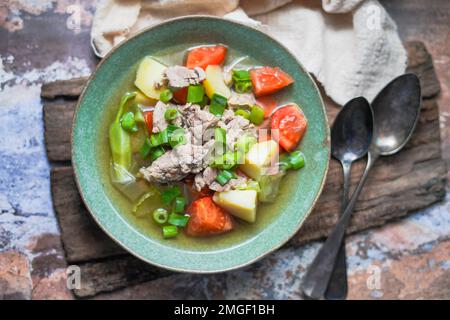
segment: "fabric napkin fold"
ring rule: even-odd
[[[323,86],[327,95],[339,104],[343,104],[352,98],[358,96],[364,96],[370,101],[390,80],[404,72],[407,65],[407,55],[398,35],[395,23],[378,1],[373,0],[200,0],[100,0],[94,18],[91,33],[91,42],[94,52],[100,57],[105,56],[108,51],[134,33],[144,28],[168,19],[185,15],[200,14],[213,15],[245,23],[271,35],[284,44],[316,78]]]

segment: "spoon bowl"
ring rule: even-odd
[[[381,155],[391,155],[399,151],[407,142],[412,134],[419,117],[418,116],[420,109],[416,103],[421,100],[421,93],[420,82],[416,75],[412,74],[406,74],[392,80],[375,98],[372,103],[374,118],[374,125],[375,129],[373,142],[371,146],[371,152]]]
[[[373,127],[373,117],[369,102],[364,97],[358,97],[349,101],[342,109],[337,116],[332,127],[331,134],[331,150],[333,157],[342,162],[353,162],[365,156],[371,143]]]

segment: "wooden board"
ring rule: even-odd
[[[434,97],[439,93],[439,85],[432,64],[431,58],[421,42],[411,42],[406,44],[410,59],[409,71],[418,74],[421,80],[424,95],[423,106],[419,123],[411,140],[402,152],[394,156],[380,159],[373,169],[359,200],[349,228],[349,233],[384,224],[388,220],[395,219],[445,198],[446,165],[441,156],[440,144],[438,107]],[[51,180],[55,211],[61,228],[62,238],[68,262],[80,265],[85,278],[82,289],[74,291],[75,295],[83,297],[125,286],[134,283],[165,275],[166,271],[145,265],[142,278],[131,276],[128,264],[137,259],[132,258],[110,240],[95,224],[82,203],[74,182],[72,168],[59,166],[52,169]],[[70,161],[70,131],[74,108],[74,100],[81,91],[86,79],[77,79],[72,81],[56,82],[43,86],[42,96],[46,99],[44,111],[46,145],[49,161]],[[338,219],[342,184],[342,173],[338,163],[332,159],[325,188],[314,210],[297,235],[288,244],[296,246],[308,241],[325,237]],[[365,165],[363,160],[354,165],[352,180],[352,188],[357,183]],[[332,102],[327,101],[327,112],[331,124],[339,109]],[[104,275],[106,269],[108,276]]]

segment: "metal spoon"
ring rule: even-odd
[[[364,173],[345,210],[337,224],[307,271],[301,286],[303,293],[308,297],[318,299],[323,298],[333,271],[338,253],[355,204],[370,171],[379,156],[386,156],[394,154],[401,150],[408,141],[412,134],[418,120],[421,102],[421,91],[419,79],[413,74],[405,74],[394,79],[379,93],[372,103],[374,118],[374,132],[368,155],[368,160]]]
[[[368,152],[372,137],[373,129],[373,114],[369,103],[364,97],[357,97],[346,103],[337,116],[334,122],[331,132],[331,152],[334,158],[340,161],[342,166],[344,179],[343,190],[343,195],[341,207],[343,213],[348,203],[348,197],[352,163],[357,160],[365,156]],[[345,299],[347,292],[347,273],[346,266],[345,235],[340,247],[335,267],[330,280],[325,296],[328,299]]]

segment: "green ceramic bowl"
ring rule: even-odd
[[[328,168],[330,150],[329,141],[329,130],[323,102],[318,89],[310,75],[287,49],[271,37],[250,27],[234,22],[218,18],[205,16],[189,16],[168,21],[144,30],[116,48],[104,58],[90,79],[79,101],[74,119],[72,138],[72,161],[79,190],[88,209],[99,226],[114,240],[133,255],[151,264],[164,268],[177,271],[204,273],[220,272],[237,268],[250,264],[283,245],[298,231],[315,204],[322,190]],[[200,43],[223,43],[268,65],[277,66],[289,73],[295,80],[294,84],[283,90],[282,95],[301,106],[309,122],[308,128],[300,147],[307,159],[306,167],[302,170],[290,173],[285,179],[282,193],[276,203],[267,209],[273,213],[274,218],[263,228],[249,227],[248,236],[238,241],[227,241],[228,235],[222,235],[223,245],[211,246],[204,245],[188,247],[178,246],[176,240],[164,240],[144,233],[129,221],[110,197],[106,187],[109,182],[101,172],[98,159],[99,142],[98,138],[102,129],[101,121],[109,100],[123,84],[131,66],[135,66],[142,57],[158,53],[172,47]]]

